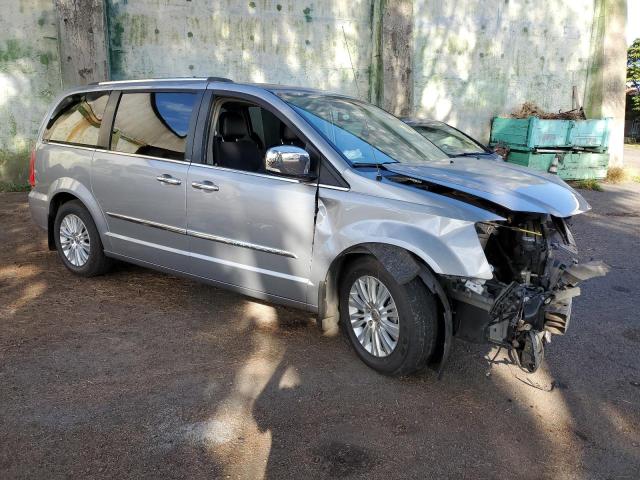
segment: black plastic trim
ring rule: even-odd
[[[192,163],[206,164],[206,155],[208,134],[207,130],[213,106],[213,99],[214,95],[212,90],[205,90],[201,102],[194,131],[192,154],[191,159]]]
[[[229,83],[233,83],[235,82],[231,79],[223,77],[219,77],[213,76],[206,78],[207,82],[220,82]]]
[[[104,113],[98,140],[99,149],[109,150],[112,129],[115,116],[115,112],[120,99],[121,91],[115,90],[110,92],[110,96]]]

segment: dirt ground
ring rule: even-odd
[[[609,276],[589,282],[575,305],[571,328],[565,337],[554,337],[541,372],[528,376],[506,362],[504,355],[486,347],[457,342],[443,379],[438,381],[433,370],[405,379],[390,379],[374,373],[360,362],[342,337],[323,337],[306,313],[269,305],[204,285],[124,264],[107,276],[88,280],[73,277],[46,247],[46,236],[30,222],[25,194],[0,194],[0,478],[409,478],[636,479],[640,477],[640,326],[637,303],[640,291],[640,184],[606,187],[606,192],[585,192],[595,209],[575,220],[573,229],[584,259],[603,259],[613,267]]]

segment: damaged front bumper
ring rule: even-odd
[[[500,255],[492,255],[495,264],[502,262],[496,269],[497,275],[489,281],[456,277],[445,277],[445,285],[454,313],[454,329],[456,337],[478,343],[490,342],[513,351],[512,357],[527,371],[535,372],[544,358],[544,347],[551,339],[551,335],[563,335],[569,327],[573,298],[581,294],[579,283],[592,278],[605,275],[610,268],[602,262],[596,261],[580,264],[571,259],[569,266],[554,258],[554,251],[561,250],[572,254],[577,253],[573,239],[563,220],[554,219],[548,223],[538,222],[537,227],[529,223],[516,228],[512,226],[497,226],[511,229],[506,238],[494,239],[504,244],[497,249],[514,254],[510,259],[508,253],[502,261]]]

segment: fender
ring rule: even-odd
[[[419,205],[407,203],[399,204],[391,200],[380,201],[351,193],[349,197],[349,208],[343,208],[341,198],[344,192],[324,192],[318,202],[312,269],[312,281],[317,287],[318,322],[325,333],[336,333],[339,318],[337,289],[341,265],[345,254],[356,253],[370,253],[378,258],[399,283],[406,283],[419,275],[429,290],[438,297],[443,309],[443,341],[438,373],[441,377],[452,346],[453,330],[452,310],[448,298],[437,278],[438,274],[490,279],[493,274],[477,235],[474,219],[465,220],[443,217]]]
[[[68,193],[76,197],[80,200],[90,213],[98,231],[103,245],[106,250],[110,250],[110,243],[109,238],[106,234],[109,229],[105,216],[92,193],[85,185],[74,179],[67,177],[61,177],[52,182],[48,189],[49,207],[50,212],[53,198],[58,194],[63,192]]]
[[[317,284],[325,279],[331,263],[342,253],[355,246],[368,243],[388,244],[402,248],[414,254],[430,267],[437,274],[453,275],[472,278],[491,279],[493,274],[477,235],[474,221],[443,217],[419,205],[376,199],[351,193],[345,200],[348,204],[344,206],[341,197],[346,192],[323,192],[318,201],[314,240],[312,281]]]

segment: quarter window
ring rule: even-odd
[[[111,137],[111,150],[126,153],[132,153],[176,160],[184,160],[187,135],[193,110],[197,97],[197,93],[179,92],[154,92],[150,93],[123,93],[118,105]]]
[[[58,105],[46,127],[43,139],[47,141],[51,141],[68,144],[93,147],[97,146],[100,128],[104,112],[109,96],[109,92],[96,92],[92,93],[73,95],[67,97]]]

